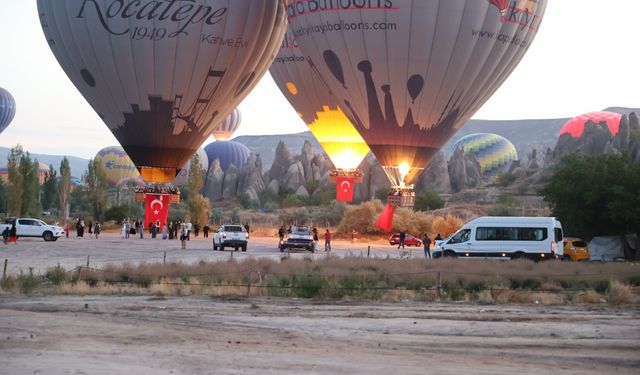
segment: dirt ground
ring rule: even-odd
[[[640,312],[637,307],[573,306],[493,306],[407,303],[387,304],[319,304],[312,301],[273,299],[223,300],[206,297],[87,297],[57,296],[32,298],[0,296],[0,374],[371,374],[637,374],[640,367]]]

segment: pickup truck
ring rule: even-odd
[[[238,224],[234,225],[225,224],[220,226],[213,236],[213,250],[217,250],[224,251],[224,247],[231,247],[238,251],[240,247],[244,253],[247,249],[248,239],[249,235],[243,226]]]
[[[28,218],[7,218],[4,224],[0,224],[0,233],[4,232],[5,228],[11,229],[12,224],[16,223],[16,233],[17,237],[37,237],[42,238],[46,241],[56,241],[57,239],[65,234],[64,229],[58,226],[50,225],[38,219]]]
[[[315,242],[312,235],[311,229],[307,226],[293,226],[290,233],[288,235],[280,245],[280,252],[287,250],[298,248],[299,249],[304,249],[313,253],[315,252]]]

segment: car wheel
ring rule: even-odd
[[[242,246],[242,252],[246,252],[247,248],[247,245],[243,245],[245,246]]]
[[[234,251],[238,252],[237,251],[240,249],[238,247],[234,247]]]
[[[221,243],[219,247],[220,249],[220,251],[224,251],[225,248]]]
[[[519,251],[515,253],[514,253],[511,258],[514,259],[528,259],[527,255],[523,252]]]
[[[53,236],[52,232],[48,231],[43,233],[43,239],[46,241],[53,241]]]
[[[213,244],[213,249],[215,252],[218,248],[216,244],[215,243],[214,241]]]
[[[457,253],[456,255],[455,251],[449,250],[445,250],[443,256],[449,258],[457,258]]]

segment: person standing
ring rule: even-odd
[[[168,225],[164,224],[162,226],[162,240],[167,240],[168,238],[168,233],[167,226]]]
[[[351,238],[352,236],[351,241],[353,243],[355,243],[356,239],[356,234],[358,233],[354,230],[356,229],[352,229],[351,234]]]
[[[190,235],[193,227],[191,222],[190,220],[186,223],[187,235],[187,241],[190,241]]]
[[[208,236],[210,228],[207,223],[203,228],[203,234],[204,238],[208,238]]]
[[[283,241],[284,235],[285,233],[284,226],[281,225],[278,231],[279,239],[281,244]]]
[[[89,221],[88,228],[89,237],[91,237],[92,232],[93,228],[93,224],[92,221]]]
[[[187,224],[185,223],[181,223],[180,228],[180,233],[181,247],[182,249],[186,249],[187,238],[188,236]]]
[[[67,240],[69,237],[70,226],[68,220],[65,225],[65,233]]]
[[[325,252],[330,252],[331,250],[331,233],[329,229],[326,229],[325,236]]]
[[[83,237],[84,235],[85,225],[84,220],[80,220],[80,237]]]
[[[94,228],[93,232],[94,232],[95,239],[98,239],[99,235],[101,231],[101,226],[99,222],[96,222]]]
[[[406,233],[404,231],[400,231],[399,236],[399,241],[398,248],[399,250],[401,246],[404,250],[405,244]]]
[[[319,240],[318,233],[318,229],[314,226],[312,230],[314,243],[314,246],[317,246]]]
[[[130,238],[130,233],[131,225],[129,221],[129,219],[126,219],[124,225],[125,234],[125,238]]]
[[[144,221],[142,220],[141,219],[138,223],[138,228],[140,239],[143,239],[144,225]]]
[[[426,259],[430,259],[431,258],[431,254],[430,250],[431,240],[428,235],[429,234],[425,232],[424,236],[422,240],[424,248],[425,257]]]
[[[200,225],[197,223],[196,222],[193,226],[194,234],[196,238],[199,236],[200,229]]]

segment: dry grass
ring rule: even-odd
[[[599,304],[605,302],[602,296],[597,292],[591,289],[584,292],[577,293],[573,298],[572,302],[578,304]]]
[[[632,288],[628,285],[622,283],[618,281],[611,281],[608,292],[608,299],[609,303],[616,305],[625,304],[632,304],[633,300]]]

